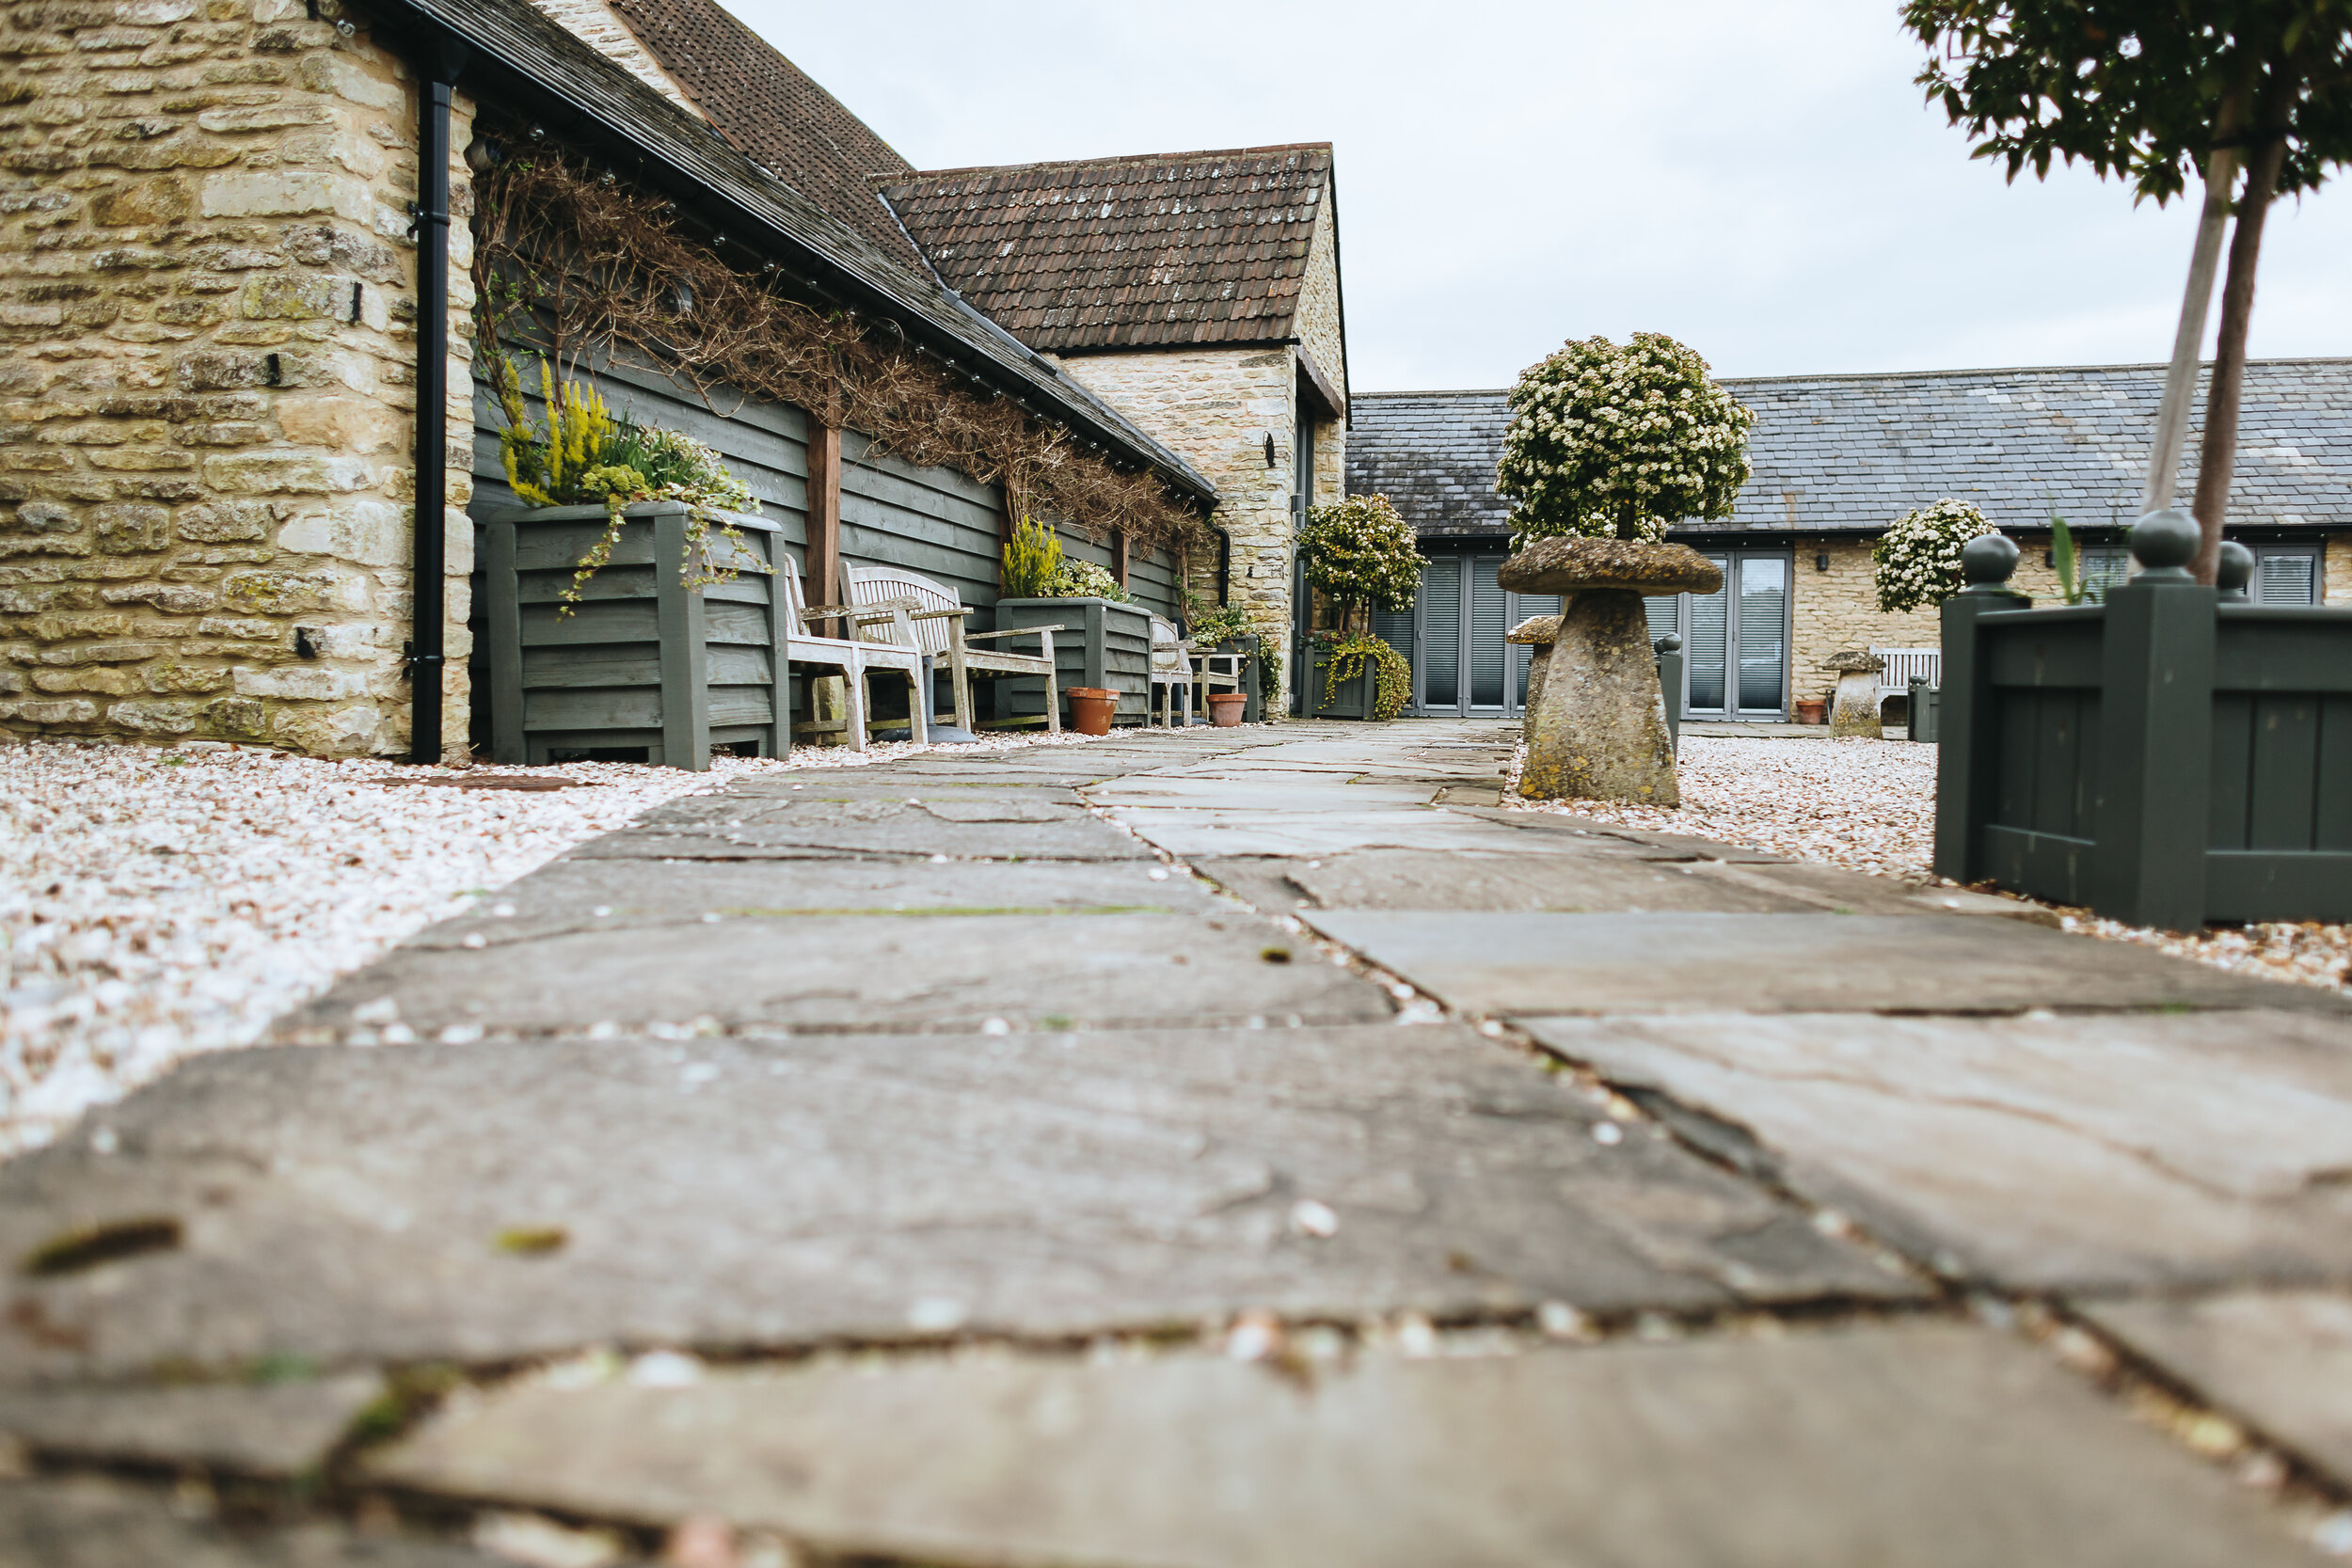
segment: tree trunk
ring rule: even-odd
[[[2241,155],[2236,140],[2243,133],[2251,88],[2242,87],[2226,99],[2215,124],[2217,145],[2209,154],[2204,170],[2204,199],[2172,356],[2159,408],[2142,508],[2143,514],[2171,506],[2184,446],[2204,330]]]
[[[2231,243],[2215,363],[2208,396],[2193,506],[2202,538],[2191,567],[2201,584],[2214,584],[2233,475],[2246,352],[2262,234],[2286,150],[2282,128],[2272,126],[2265,116],[2265,139],[2254,151]]]

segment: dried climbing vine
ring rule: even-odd
[[[648,366],[715,406],[722,396],[748,396],[798,405],[824,423],[866,434],[876,453],[957,469],[980,483],[1002,483],[1015,516],[1044,514],[1098,541],[1122,531],[1138,544],[1174,548],[1206,538],[1206,527],[1150,472],[1127,472],[1007,398],[976,391],[944,362],[909,345],[893,324],[811,307],[786,294],[771,275],[740,271],[678,229],[674,204],[497,126],[477,128],[516,152],[476,178],[472,275],[476,292],[476,368],[502,401],[521,384],[507,346],[528,345],[573,374],[601,353]]]

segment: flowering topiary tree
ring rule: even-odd
[[[1880,610],[1890,614],[1938,606],[1963,588],[1962,549],[1972,538],[1999,531],[1976,507],[1947,497],[1927,507],[1914,510],[1893,524],[1873,546],[1874,574]]]
[[[1410,698],[1410,669],[1401,653],[1370,631],[1368,613],[1372,608],[1402,612],[1414,607],[1423,562],[1415,531],[1382,495],[1354,497],[1339,504],[1311,509],[1299,537],[1309,583],[1330,597],[1341,611],[1339,631],[1317,634],[1327,665],[1326,707],[1335,699],[1339,690],[1368,666],[1375,671],[1375,719],[1392,719]],[[1353,626],[1359,609],[1367,611],[1366,625],[1359,630]]]
[[[1729,518],[1736,494],[1750,475],[1745,444],[1755,416],[1711,381],[1707,364],[1696,353],[1662,334],[1635,333],[1623,348],[1601,337],[1574,341],[1522,373],[1510,397],[1513,413],[1496,479],[1496,492],[1513,499],[1514,549],[1543,536],[1576,536],[1656,541],[1677,520]]]
[[[1298,539],[1310,585],[1328,594],[1342,610],[1341,631],[1348,631],[1356,610],[1365,607],[1403,612],[1414,607],[1422,562],[1415,531],[1382,495],[1355,497],[1335,505],[1311,508]]]

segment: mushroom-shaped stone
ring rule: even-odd
[[[1665,806],[1678,805],[1672,740],[1643,601],[1645,595],[1718,592],[1723,586],[1722,569],[1688,546],[1610,539],[1549,538],[1511,558],[1498,573],[1498,583],[1509,592],[1571,594],[1531,670],[1526,724],[1527,756],[1519,785],[1521,795],[1541,799],[1581,797]],[[1518,627],[1534,642],[1536,621]]]
[[[1615,589],[1646,595],[1692,593],[1709,595],[1723,588],[1722,568],[1687,546],[1611,539],[1556,537],[1540,540],[1506,562],[1498,574],[1498,582],[1505,591],[1533,594],[1566,594],[1597,589]]]
[[[1841,650],[1821,660],[1821,667],[1838,674],[1832,704],[1830,727],[1832,737],[1851,736],[1883,738],[1879,711],[1877,678],[1885,669],[1884,659],[1864,650]]]
[[[1534,732],[1534,717],[1539,708],[1540,697],[1551,644],[1557,636],[1564,617],[1561,613],[1529,617],[1506,633],[1505,643],[1529,645],[1531,650],[1523,723],[1523,735],[1532,741]]]

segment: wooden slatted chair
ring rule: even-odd
[[[914,604],[901,623],[873,623],[861,627],[861,637],[872,641],[889,640],[946,664],[950,677],[952,713],[939,715],[932,721],[971,732],[976,712],[970,684],[974,677],[1041,676],[1045,683],[1044,711],[1049,733],[1060,733],[1054,634],[1064,629],[1061,626],[1036,626],[973,634],[964,626],[973,610],[961,604],[958,593],[935,580],[900,567],[866,565],[842,562],[842,595],[851,605],[869,608],[903,599]],[[1031,636],[1041,637],[1041,655],[1035,657],[971,646],[978,642]]]
[[[908,636],[904,643],[818,636],[808,629],[814,622],[852,617],[864,632],[866,623],[874,621],[904,625],[914,608],[914,600],[899,599],[860,607],[842,604],[807,605],[799,570],[787,558],[775,576],[783,596],[779,656],[784,661],[840,670],[845,682],[847,733],[850,746],[859,751],[869,750],[866,679],[877,670],[904,673],[910,689],[910,735],[917,740],[929,740],[923,659]]]

